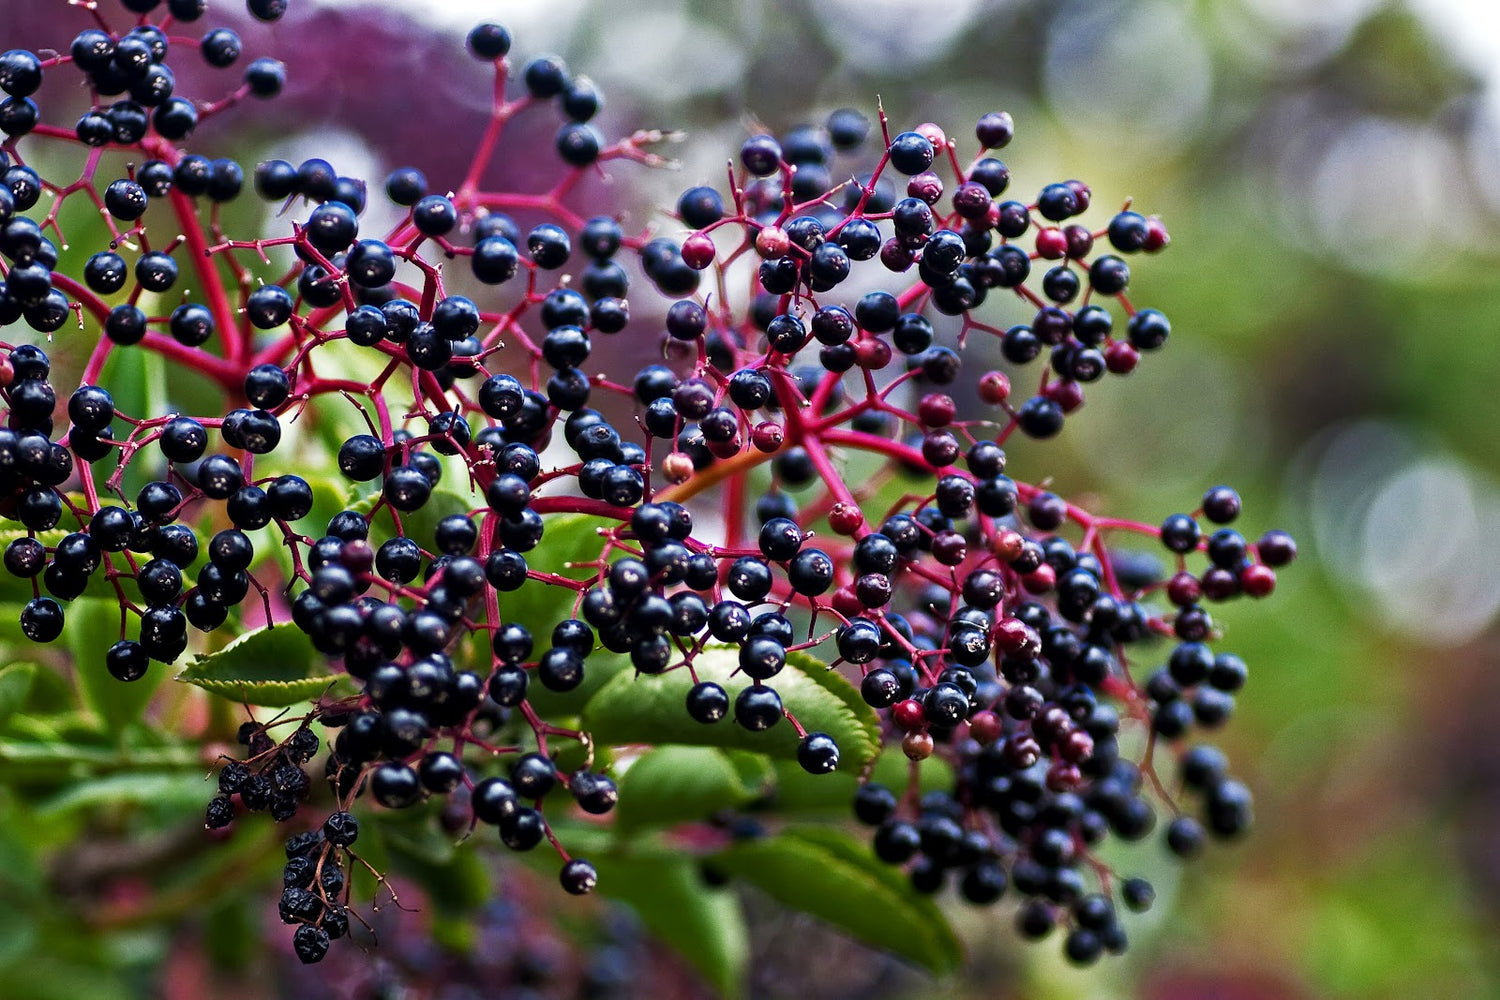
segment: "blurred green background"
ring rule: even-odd
[[[488,91],[457,47],[474,20],[495,19],[513,28],[519,58],[554,50],[606,89],[605,132],[646,125],[685,129],[678,172],[614,171],[620,205],[670,205],[683,186],[723,182],[723,165],[749,131],[819,120],[836,107],[885,108],[897,130],[931,119],[964,140],[980,113],[1010,110],[1019,134],[1005,153],[1020,198],[1049,182],[1079,176],[1094,188],[1095,220],[1124,199],[1167,220],[1172,248],[1136,268],[1131,297],[1172,317],[1173,341],[1129,378],[1103,384],[1057,443],[1015,450],[1013,468],[1114,514],[1150,520],[1195,506],[1204,488],[1224,480],[1242,491],[1246,534],[1283,526],[1299,538],[1302,555],[1268,601],[1215,610],[1253,678],[1223,743],[1258,797],[1255,835],[1173,876],[1151,850],[1130,863],[1160,872],[1163,906],[1130,924],[1132,952],[1082,973],[1064,967],[1054,942],[1029,951],[1012,944],[1008,911],[954,910],[973,957],[963,981],[937,985],[829,941],[804,920],[756,907],[754,995],[1219,998],[1500,997],[1500,756],[1496,618],[1500,595],[1500,179],[1500,10],[1485,0],[1073,0],[912,0],[409,2],[326,10],[301,0],[281,27],[246,27],[247,52],[284,53],[295,81],[286,120],[317,136],[237,148],[222,130],[208,141],[243,158],[312,155],[341,142],[344,172],[363,154],[376,178],[390,166],[379,95],[366,119],[342,111],[372,93],[438,94],[458,116],[482,109]],[[452,53],[439,61],[338,60],[312,93],[295,91],[298,68],[344,28],[378,31],[416,50]],[[10,0],[44,27],[61,0]],[[144,938],[119,961],[162,953]],[[989,314],[1000,324],[1025,318],[1005,305]],[[830,955],[848,972],[830,981]],[[695,992],[684,976],[667,993]]]

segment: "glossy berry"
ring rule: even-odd
[[[783,709],[780,697],[774,689],[760,684],[745,688],[735,699],[734,708],[735,721],[744,728],[753,732],[760,732],[776,724],[782,717]]]
[[[832,737],[820,732],[812,732],[799,740],[797,751],[798,764],[810,774],[823,774],[832,772],[837,766],[840,758],[839,747]]]

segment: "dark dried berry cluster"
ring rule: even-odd
[[[1159,526],[1092,514],[1007,468],[1008,439],[1055,437],[1099,378],[1126,374],[1169,337],[1166,317],[1129,301],[1130,257],[1167,246],[1161,221],[1123,208],[1098,230],[1081,222],[1093,194],[1080,180],[1045,185],[1032,200],[1010,198],[1009,115],[981,118],[974,159],[931,123],[898,134],[856,112],[744,142],[727,187],[693,186],[675,206],[685,237],[628,233],[616,217],[579,215],[568,199],[581,177],[617,160],[657,163],[647,131],[608,144],[590,122],[603,97],[555,57],[534,57],[518,73],[525,93],[508,98],[510,34],[494,24],[474,29],[468,49],[496,71],[495,101],[468,174],[432,189],[418,169],[400,168],[373,190],[403,214],[388,233],[361,232],[372,187],[321,159],[258,163],[251,188],[291,217],[282,229],[238,240],[219,231],[218,206],[244,196],[241,165],[188,152],[190,134],[235,102],[280,91],[283,67],[257,59],[233,94],[206,105],[177,96],[168,57],[185,46],[150,20],[151,2],[130,30],[87,29],[60,55],[0,54],[0,169],[0,326],[60,333],[72,314],[97,343],[67,403],[67,429],[53,442],[56,398],[40,348],[8,343],[0,384],[10,419],[0,434],[0,512],[26,529],[6,547],[5,568],[34,583],[22,629],[40,643],[62,633],[66,603],[95,587],[121,604],[121,636],[104,657],[113,676],[132,681],[189,649],[189,629],[250,631],[248,601],[272,630],[293,629],[342,673],[305,716],[242,728],[246,759],[225,764],[206,824],[225,828],[242,808],[289,820],[314,789],[306,766],[320,755],[336,809],[319,830],[290,840],[281,909],[303,961],[318,961],[347,929],[355,798],[395,810],[438,798],[450,832],[490,825],[513,851],[553,842],[567,892],[590,892],[598,875],[560,845],[542,808],[608,814],[619,797],[586,732],[548,720],[537,694],[569,695],[602,670],[687,674],[685,714],[701,725],[796,732],[795,759],[814,775],[850,767],[846,746],[801,722],[775,686],[790,662],[842,668],[910,759],[945,758],[956,775],[951,792],[925,796],[864,783],[855,806],[883,860],[906,865],[918,890],[935,892],[953,872],[966,899],[992,903],[1014,885],[1027,938],[1067,923],[1066,955],[1080,963],[1125,946],[1114,900],[1142,910],[1152,893],[1141,879],[1119,880],[1095,852],[1107,835],[1139,840],[1168,808],[1167,845],[1184,857],[1249,825],[1250,796],[1213,747],[1182,742],[1227,720],[1247,673],[1242,660],[1207,645],[1216,636],[1205,602],[1268,595],[1296,545],[1277,531],[1251,545],[1231,527],[1241,500],[1224,486]],[[109,363],[148,352],[211,381],[225,400],[212,414],[119,412],[103,377]],[[543,193],[485,189],[479,182],[510,119],[552,105],[561,177]],[[102,208],[110,239],[72,276],[58,268],[58,207],[78,196]],[[326,523],[308,464],[288,446],[294,420],[333,431],[328,453],[343,489]],[[73,128],[45,123],[35,100],[44,74],[83,72],[94,104]],[[17,138],[91,148],[77,181],[46,181],[21,158]],[[560,574],[546,557],[567,517],[590,517],[597,544]],[[1203,809],[1183,813],[1155,773],[1168,750]],[[241,57],[240,39],[221,27],[203,34],[198,55],[219,68]],[[1161,540],[1177,565],[1168,579],[1155,558],[1119,546],[1128,535]],[[1015,404],[1011,377],[1048,350],[1036,390]],[[1136,682],[1162,638],[1174,643],[1163,668]],[[559,764],[558,741],[582,744],[583,766]],[[284,2],[249,0],[252,15],[274,21]],[[197,19],[203,3],[172,3],[176,24]],[[1012,370],[971,370],[988,348]],[[637,270],[655,288],[644,309],[631,283]],[[284,274],[263,272],[278,247],[291,251]],[[706,665],[730,657],[733,692]],[[601,373],[629,357],[632,377]],[[1026,323],[995,319],[1019,305]]]

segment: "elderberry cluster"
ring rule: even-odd
[[[218,207],[246,195],[242,165],[188,152],[191,133],[245,98],[276,96],[286,68],[256,59],[235,91],[211,103],[178,97],[169,60],[185,50],[222,69],[243,54],[231,29],[179,37],[206,4],[125,0],[140,22],[118,33],[102,18],[59,54],[1,54],[0,325],[61,337],[74,314],[91,351],[56,442],[48,358],[38,346],[10,343],[0,367],[0,513],[22,525],[3,563],[33,587],[22,630],[42,644],[62,634],[67,602],[94,592],[119,601],[122,631],[104,666],[125,682],[207,646],[194,632],[250,632],[248,601],[270,630],[293,629],[330,666],[329,683],[305,714],[242,727],[245,759],[225,762],[205,821],[218,830],[257,810],[289,822],[311,801],[327,816],[290,839],[280,911],[303,961],[316,962],[348,931],[356,799],[393,811],[437,799],[449,833],[490,826],[512,851],[553,843],[568,893],[593,890],[595,866],[568,855],[548,816],[609,814],[619,792],[571,710],[549,721],[546,696],[582,695],[600,674],[687,675],[684,712],[697,726],[796,733],[795,758],[811,774],[867,767],[828,733],[806,727],[776,686],[784,672],[839,668],[911,760],[946,759],[956,777],[951,791],[926,797],[865,781],[854,805],[882,860],[907,866],[915,888],[932,893],[954,872],[966,899],[989,904],[1015,886],[1025,937],[1067,923],[1067,956],[1082,963],[1126,944],[1112,901],[1144,909],[1151,887],[1115,876],[1094,850],[1108,835],[1140,840],[1168,808],[1167,845],[1184,858],[1249,825],[1250,796],[1215,748],[1182,741],[1226,722],[1247,672],[1239,657],[1215,650],[1207,602],[1268,595],[1296,546],[1283,532],[1250,543],[1232,527],[1240,497],[1224,486],[1159,526],[1091,514],[1008,467],[1009,437],[1053,438],[1105,374],[1125,375],[1169,338],[1167,318],[1130,302],[1127,258],[1168,245],[1162,222],[1124,207],[1097,231],[1081,222],[1093,195],[1079,180],[1048,184],[1032,199],[1010,198],[1009,115],[983,116],[972,160],[935,124],[896,133],[856,112],[744,142],[726,184],[684,191],[671,221],[638,228],[570,207],[579,180],[620,160],[657,164],[652,131],[607,142],[592,123],[603,95],[554,56],[531,58],[509,97],[511,35],[494,24],[469,33],[469,53],[495,70],[495,99],[467,175],[436,186],[409,166],[373,186],[322,159],[261,161],[250,172],[252,192],[280,209],[270,234],[225,234]],[[119,412],[103,373],[149,352],[214,383],[225,405],[208,414]],[[481,179],[508,122],[549,108],[562,119],[554,140],[560,178],[544,192],[485,189]],[[100,208],[109,233],[75,278],[58,270],[59,206],[78,196]],[[302,425],[331,429],[340,510],[313,520],[318,498]],[[92,106],[72,127],[42,120],[42,77],[83,75]],[[45,180],[23,160],[19,138],[89,149],[76,181]],[[558,572],[547,553],[582,516],[598,544]],[[1156,773],[1168,752],[1202,810],[1183,811]],[[1116,543],[1131,533],[1165,545],[1175,572]],[[364,219],[372,196],[399,212],[395,228],[373,235]],[[1048,348],[1035,392],[1014,405],[1011,384]],[[1174,642],[1162,669],[1137,682],[1163,638]],[[277,20],[285,0],[249,0],[254,17]],[[558,743],[579,744],[584,764],[559,764]],[[604,374],[628,358],[631,377]]]

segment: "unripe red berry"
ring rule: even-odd
[[[913,130],[928,140],[936,150],[940,150],[947,146],[947,138],[943,129],[935,123],[927,122],[919,125]]]
[[[935,745],[932,736],[924,732],[910,732],[902,739],[902,748],[904,753],[910,760],[917,761],[925,760],[932,755]]]
[[[671,452],[663,459],[662,466],[663,475],[670,484],[679,485],[688,481],[693,476],[694,468],[692,457],[683,452]]]
[[[933,428],[944,427],[951,423],[956,413],[956,403],[950,396],[940,393],[929,393],[921,398],[918,407],[918,415],[923,425]]]
[[[930,205],[935,204],[941,197],[944,189],[942,180],[934,172],[928,171],[913,176],[908,180],[907,192],[910,197],[919,199]]]
[[[938,534],[932,539],[932,548],[934,559],[939,563],[946,566],[958,566],[967,558],[967,543],[962,534],[955,531],[945,531]]]
[[[1088,185],[1081,181],[1075,179],[1065,182],[1065,186],[1073,192],[1077,206],[1077,212],[1081,214],[1088,209],[1091,201],[1091,190]]]
[[[1010,563],[1021,555],[1026,539],[1019,533],[1013,530],[1005,529],[996,534],[991,545],[991,551],[1003,562]],[[1022,624],[1014,619],[1008,619],[1018,625]]]
[[[982,746],[993,744],[1002,734],[1002,723],[1000,718],[994,711],[981,711],[974,714],[969,721],[969,735]]]
[[[791,248],[791,242],[789,237],[783,229],[773,226],[762,227],[756,237],[755,244],[757,253],[762,257],[768,259],[775,259],[785,256]]]
[[[896,704],[892,709],[892,719],[898,727],[909,732],[921,729],[925,724],[925,714],[921,703],[914,699],[906,699]]]
[[[828,516],[830,526],[835,533],[846,536],[853,536],[864,523],[864,516],[862,511],[857,505],[844,501],[839,501],[830,510]]]
[[[868,370],[880,370],[890,363],[892,352],[890,345],[884,340],[877,338],[867,338],[855,342],[854,346],[856,363],[860,368]]]
[[[1268,566],[1257,563],[1246,567],[1240,574],[1239,581],[1244,593],[1254,598],[1261,598],[1269,595],[1274,589],[1276,581],[1275,572]]]
[[[1161,219],[1155,215],[1147,218],[1147,237],[1142,249],[1149,253],[1158,252],[1170,244],[1170,237]]]
[[[756,425],[752,432],[752,443],[757,450],[768,453],[777,451],[784,442],[785,435],[784,428],[779,424],[773,421],[765,421]]]
[[[1177,573],[1168,581],[1167,590],[1168,599],[1177,606],[1182,607],[1197,603],[1201,599],[1202,589],[1198,580],[1191,572],[1182,571]]]
[[[1064,413],[1071,413],[1080,407],[1084,401],[1084,394],[1082,385],[1076,381],[1068,380],[1060,380],[1050,384],[1045,391],[1045,395],[1057,403]]]
[[[1011,391],[1010,379],[1005,373],[997,371],[991,371],[982,376],[978,384],[978,391],[981,399],[988,404],[997,405],[1008,399]]]
[[[1027,592],[1033,594],[1043,594],[1052,590],[1056,582],[1056,572],[1049,564],[1044,563],[1036,569],[1022,577],[1022,585]]]
[[[730,439],[721,441],[707,441],[707,448],[716,458],[725,459],[733,457],[741,452],[744,443],[742,434],[737,431]]]
[[[852,586],[846,585],[835,590],[832,596],[831,603],[835,611],[846,617],[852,617],[863,613],[866,609],[857,596]]]
[[[1037,233],[1035,241],[1036,251],[1041,258],[1049,260],[1063,259],[1068,253],[1068,240],[1062,230],[1056,227],[1049,227],[1041,230]]]
[[[1093,738],[1083,730],[1076,729],[1069,732],[1060,742],[1058,748],[1059,755],[1066,761],[1073,764],[1081,764],[1092,756],[1094,745]]]
[[[1139,351],[1131,344],[1125,341],[1116,341],[1108,346],[1105,351],[1105,359],[1108,370],[1115,374],[1127,374],[1134,370],[1139,360]]]
[[[1001,619],[994,631],[994,644],[1001,652],[1014,654],[1027,650],[1038,650],[1040,646],[1040,637],[1034,628],[1015,618]]]
[[[903,247],[897,239],[893,238],[886,241],[881,247],[880,256],[881,263],[887,270],[897,273],[901,273],[909,269],[915,263],[911,253]]]
[[[702,270],[708,267],[713,263],[716,253],[716,247],[711,237],[704,233],[695,233],[685,240],[682,247],[682,254],[683,260],[687,265],[695,270]]]
[[[1046,777],[1046,785],[1049,790],[1055,792],[1067,792],[1075,789],[1082,783],[1082,776],[1079,768],[1071,764],[1058,761],[1049,768]]]

